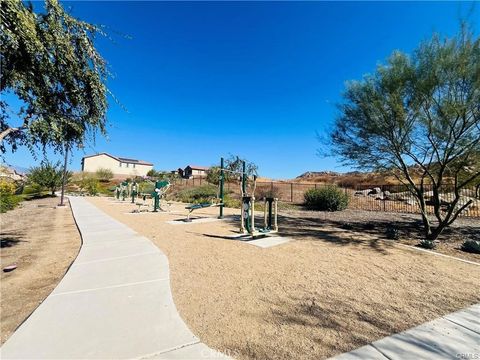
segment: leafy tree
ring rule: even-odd
[[[172,181],[178,178],[178,174],[166,171],[158,171],[154,169],[152,169],[147,172],[147,176],[148,176],[154,179],[161,180],[165,180]]]
[[[25,145],[33,152],[35,147],[51,145],[54,150],[64,152],[65,144],[81,146],[86,136],[93,136],[98,129],[103,135],[105,131],[107,102],[106,97],[107,89],[105,85],[108,74],[105,61],[97,51],[94,45],[95,36],[102,33],[99,28],[70,16],[56,0],[45,0],[45,13],[39,14],[35,13],[32,6],[20,0],[1,1],[0,13],[2,24],[0,33],[2,73],[0,87],[3,98],[0,102],[0,153],[5,153],[7,144],[15,151],[19,145]],[[6,93],[12,98],[17,98],[22,105],[18,112],[12,115],[13,110],[5,100]]]
[[[31,168],[28,173],[28,181],[38,185],[51,191],[51,194],[54,195],[57,188],[61,187],[63,179],[63,168],[60,162],[54,164],[46,160],[39,166]],[[67,171],[66,182],[67,184],[72,176],[72,173]]]
[[[206,178],[207,182],[213,184],[218,185],[220,181],[220,167],[218,166],[213,166],[209,168],[206,173],[207,174]]]
[[[114,176],[113,171],[107,168],[99,168],[98,170],[97,168],[96,175],[97,179],[102,182],[107,182],[114,178]]]
[[[237,155],[230,155],[229,158],[225,159],[224,166],[227,171],[224,172],[225,181],[231,181],[235,179],[239,179],[243,170],[243,160],[246,164],[246,172],[247,176],[258,175],[258,166],[254,163],[247,160],[241,158]],[[214,184],[218,184],[220,180],[220,166],[211,166],[207,172],[207,182]]]
[[[331,137],[333,152],[341,157],[345,162],[364,169],[393,171],[416,198],[421,212],[426,239],[435,240],[446,227],[453,223],[459,214],[470,206],[472,201],[461,197],[462,189],[478,180],[480,176],[480,163],[477,158],[480,151],[480,42],[465,25],[460,32],[452,38],[442,39],[437,35],[421,44],[411,56],[397,51],[392,54],[386,64],[378,66],[374,74],[366,75],[362,80],[348,83],[342,102],[339,106],[339,114]],[[442,194],[448,182],[449,192],[453,193],[453,199],[446,204]],[[437,224],[433,225],[428,217],[428,205],[432,205]]]

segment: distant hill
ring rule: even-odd
[[[343,185],[348,187],[358,185],[391,185],[399,183],[397,179],[393,176],[382,173],[353,171],[344,173],[330,171],[308,171],[289,181],[295,182],[316,183],[327,183]]]

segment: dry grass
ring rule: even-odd
[[[196,335],[204,342],[239,359],[319,359],[356,348],[379,338],[411,327],[480,301],[478,282],[480,267],[404,248],[370,234],[352,233],[324,223],[319,214],[316,220],[302,218],[299,214],[283,214],[280,224],[282,230],[294,237],[295,241],[273,248],[262,249],[241,242],[210,237],[205,235],[224,235],[236,230],[238,224],[232,220],[184,225],[169,225],[164,221],[185,217],[181,215],[154,213],[135,215],[125,214],[132,209],[131,205],[117,204],[105,198],[91,198],[92,202],[112,216],[153,240],[169,257],[171,272],[171,282],[176,305],[181,315]],[[218,209],[207,209],[196,214],[202,216],[216,216]],[[172,207],[181,212],[184,205],[176,204]],[[235,210],[226,209],[226,214],[239,213]]]
[[[56,198],[47,198],[38,200],[26,201],[18,208],[1,215],[1,268],[17,262],[17,269],[11,272],[1,272],[1,304],[0,309],[1,341],[2,345],[11,334],[38,306],[50,293],[62,278],[79,251],[81,239],[73,219],[69,206],[66,208],[54,209],[60,199]]]

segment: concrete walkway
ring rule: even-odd
[[[82,235],[83,243],[80,253],[63,279],[54,290],[1,348],[1,359],[197,359],[228,359],[225,355],[218,353],[200,342],[187,327],[176,310],[170,288],[168,259],[149,239],[139,235],[123,224],[113,219],[82,198],[71,197],[70,201],[75,219]]]
[[[331,358],[337,360],[353,360],[368,359],[377,360],[433,359],[437,360],[444,359],[480,359],[480,303],[463,310],[450,314],[406,331],[379,340],[350,352]]]

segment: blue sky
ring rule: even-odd
[[[105,25],[113,40],[103,39],[98,40],[98,49],[108,61],[115,78],[109,80],[109,88],[126,108],[127,112],[110,100],[108,139],[98,137],[95,144],[91,143],[82,151],[75,151],[69,166],[78,171],[82,156],[98,152],[108,152],[115,155],[146,160],[154,163],[156,169],[169,170],[190,164],[209,165],[217,163],[222,155],[237,154],[259,164],[260,175],[273,178],[292,178],[303,172],[324,170],[347,171],[336,159],[317,157],[318,141],[315,133],[326,134],[335,118],[335,104],[339,101],[346,80],[361,78],[396,49],[409,52],[435,31],[450,36],[458,30],[459,16],[467,14],[471,4],[454,2],[233,2],[90,2],[64,2],[74,15],[88,22]],[[36,162],[24,148],[5,156],[6,163],[28,167]],[[471,20],[478,23],[478,8]]]

